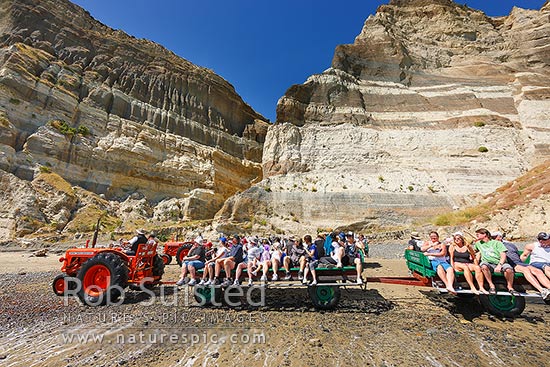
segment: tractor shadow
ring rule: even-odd
[[[149,301],[153,298],[158,298],[173,297],[177,291],[177,287],[173,286],[163,286],[161,287],[156,287],[150,290],[144,291],[139,289],[135,289],[127,290],[125,293],[123,304],[128,305],[132,305],[141,303]]]

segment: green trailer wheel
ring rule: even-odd
[[[525,307],[525,298],[523,297],[512,296],[502,295],[480,295],[480,301],[483,307],[489,312],[497,316],[514,318],[520,315],[524,311]]]
[[[341,296],[341,292],[339,286],[326,286],[312,286],[308,287],[309,296],[315,308],[320,309],[332,309],[336,307],[339,301]]]
[[[211,305],[215,303],[219,304],[221,297],[221,288],[213,286],[198,286],[198,285],[194,287],[194,297],[197,302],[201,306],[207,306]]]

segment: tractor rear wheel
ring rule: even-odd
[[[128,270],[126,265],[120,257],[112,253],[107,252],[98,254],[84,263],[79,271],[77,276],[81,283],[81,288],[78,292],[79,297],[86,305],[95,306],[103,305],[109,301],[115,301],[122,295],[123,289],[127,286],[128,276]]]
[[[176,260],[179,266],[181,267],[183,261],[182,259],[187,255],[189,251],[192,246],[191,244],[185,244],[178,248],[176,255]]]
[[[164,265],[166,265],[170,264],[172,260],[172,256],[168,254],[163,254],[161,255],[160,255],[164,263]]]
[[[165,263],[162,257],[158,255],[157,254],[154,258],[153,263],[153,267],[152,271],[154,277],[159,277],[159,282],[162,277],[165,271]]]
[[[161,256],[157,254],[154,258],[153,261],[152,273],[153,277],[157,278],[154,283],[145,283],[143,284],[146,289],[153,289],[156,285],[157,287],[158,283],[161,279],[164,273],[164,266],[165,268],[164,262]],[[140,285],[130,285],[130,289],[135,290],[142,290]]]
[[[73,279],[75,278],[70,277],[65,274],[58,274],[54,279],[52,283],[52,288],[55,294],[59,296],[61,296],[65,295],[67,290],[72,290],[76,289],[76,284]]]

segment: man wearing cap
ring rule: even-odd
[[[545,232],[540,232],[537,237],[537,242],[532,243],[525,246],[524,251],[521,256],[522,261],[525,261],[530,254],[530,265],[543,271],[546,276],[550,278],[550,234]]]
[[[550,299],[550,280],[545,275],[542,270],[525,263],[521,258],[519,251],[516,245],[508,241],[503,240],[503,234],[497,231],[491,233],[493,239],[501,241],[507,249],[507,260],[510,265],[513,266],[515,272],[523,274],[525,278],[541,295],[544,300]]]
[[[408,247],[406,247],[410,250],[419,251],[421,251],[422,242],[420,236],[418,232],[414,231],[412,232],[411,233],[411,238],[408,242]]]
[[[485,278],[490,286],[489,294],[496,295],[496,289],[492,279],[492,272],[501,272],[506,280],[508,292],[509,292],[513,295],[519,295],[519,293],[513,289],[514,271],[511,265],[507,263],[507,259],[506,255],[507,249],[501,241],[491,239],[491,234],[486,228],[481,228],[475,231],[478,240],[474,245],[474,249],[478,252],[477,256],[480,263],[480,266]]]
[[[143,229],[139,229],[137,230],[136,231],[136,236],[135,236],[131,239],[122,243],[124,245],[130,245],[131,249],[125,252],[127,255],[132,256],[136,255],[137,251],[138,248],[140,244],[146,244],[148,240],[146,236],[146,231]]]

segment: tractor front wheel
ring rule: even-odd
[[[122,294],[124,289],[127,285],[128,277],[128,270],[126,265],[120,257],[112,253],[100,253],[84,263],[77,276],[81,283],[81,288],[78,292],[79,297],[86,305],[95,306],[103,305],[111,301],[116,301]]]
[[[72,290],[76,289],[76,283],[72,280],[70,279],[75,279],[64,274],[58,274],[54,279],[52,283],[52,288],[54,292],[57,296],[63,296],[66,294],[67,290]]]
[[[161,255],[160,255],[163,261],[164,265],[166,265],[170,264],[172,260],[172,256],[168,254],[163,254]]]

